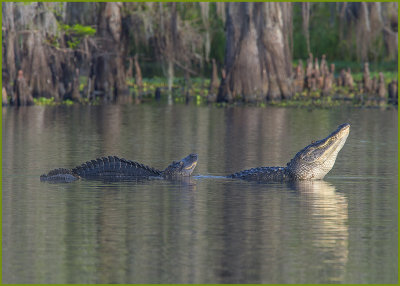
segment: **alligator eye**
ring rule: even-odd
[[[300,159],[304,159],[306,157],[316,149],[314,147],[310,147],[309,149],[305,151],[300,155]]]

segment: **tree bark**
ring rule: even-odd
[[[291,20],[291,3],[227,3],[226,42],[225,68],[226,72],[226,78],[222,80],[218,96],[218,101],[231,101],[240,99],[246,102],[258,102],[266,99],[275,100],[290,97],[292,93],[291,70],[291,56],[288,35],[290,26],[285,21]]]
[[[134,57],[135,73],[135,84],[140,88],[144,87],[143,86],[142,74],[141,71],[140,66],[138,62],[138,57],[137,53]]]
[[[11,2],[2,4],[2,16],[3,14],[2,22],[2,26],[3,30],[2,35],[3,39],[2,40],[2,60],[3,70],[2,74],[3,78],[2,84],[8,88],[6,89],[10,89],[10,84],[15,81],[16,75],[16,67],[15,63],[16,59],[15,55],[16,35],[16,31],[14,23],[14,3]]]
[[[24,77],[22,70],[18,71],[18,76],[15,82],[15,97],[14,104],[18,105],[19,106],[33,105],[34,103],[33,98],[31,94],[28,86]]]
[[[8,100],[6,88],[3,85],[2,90],[2,106],[7,106],[8,104]]]
[[[384,25],[383,30],[384,42],[387,54],[390,59],[398,61],[398,3],[379,3],[381,4],[385,4],[383,7],[383,19]]]
[[[309,53],[311,52],[310,47],[309,27],[310,9],[311,3],[309,2],[303,2],[302,4],[301,2],[302,12],[303,28],[303,32],[306,39],[307,52]]]
[[[125,80],[125,72],[123,63],[123,59],[125,55],[125,51],[122,42],[122,34],[121,11],[122,4],[118,2],[111,2],[109,3],[101,3],[99,14],[99,21],[97,34],[100,39],[98,47],[94,53],[93,62],[93,70],[95,79],[94,86],[96,91],[100,91],[105,99],[110,100],[115,100],[116,96],[127,93],[127,88]]]
[[[64,97],[66,89],[72,82],[76,64],[74,53],[66,48],[64,36],[62,30],[58,29],[58,20],[56,19],[55,12],[60,7],[58,3],[31,3],[27,4],[15,3],[5,3],[2,5],[3,11],[3,67],[5,79],[4,85],[11,91],[9,85],[16,80],[17,74],[16,70],[21,70],[24,75],[24,81],[30,90],[30,94],[34,97],[43,97],[59,99]]]
[[[177,18],[176,3],[170,3],[171,15],[168,35],[167,34],[166,41],[166,47],[167,71],[168,82],[169,100],[173,100],[170,98],[173,84],[174,74],[174,62],[176,50],[177,34]]]
[[[218,88],[220,84],[218,76],[217,65],[215,60],[213,57],[212,62],[212,77],[211,77],[209,89],[207,99],[208,102],[215,102],[217,97],[218,89]]]
[[[209,56],[211,47],[209,18],[209,3],[207,2],[199,2],[201,14],[202,16],[203,25],[205,30],[204,35],[204,45],[205,61],[209,63]]]
[[[347,42],[351,52],[355,51],[355,55],[357,59],[365,62],[369,60],[376,60],[379,55],[377,51],[376,43],[382,36],[389,58],[397,60],[397,56],[398,34],[397,30],[398,2],[386,3],[379,3],[365,2],[355,3],[351,2],[339,4],[341,6],[340,19],[340,42],[344,41]]]
[[[388,88],[388,92],[389,102],[390,102],[396,105],[398,104],[398,81],[396,80],[391,80],[393,81],[389,83]]]

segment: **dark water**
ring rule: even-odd
[[[3,172],[2,193],[2,259],[3,283],[279,283],[396,283],[398,278],[398,197],[397,110],[357,109],[316,110],[273,108],[226,108],[178,106],[116,105],[112,106],[33,107],[16,109],[3,108],[2,161]],[[199,162],[192,179],[181,182],[158,180],[138,182],[107,183],[99,181],[79,181],[68,184],[40,183],[39,176],[55,167],[72,167],[96,157],[114,154],[162,169],[175,159],[179,159],[192,152],[199,153]],[[215,177],[247,168],[259,166],[284,166],[296,152],[314,140],[322,139],[343,122],[351,123],[350,135],[333,168],[324,181],[293,184],[262,184]]]

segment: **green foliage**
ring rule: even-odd
[[[326,54],[328,58],[335,58],[339,57],[337,48],[339,39],[339,29],[338,22],[335,15],[331,15],[331,10],[330,6],[333,3],[313,3],[312,6],[310,26],[310,41],[311,51],[313,51],[314,55],[320,58],[322,54]]]
[[[61,2],[54,2],[53,1],[52,6],[46,8],[53,13],[57,20],[62,19],[63,16],[62,15],[63,5],[65,5]],[[33,1],[32,3],[34,3]]]
[[[224,61],[226,41],[225,24],[219,16],[218,16],[215,3],[210,3],[210,13],[209,17],[210,21],[211,41],[210,58],[214,58],[218,63],[222,64]]]
[[[53,97],[51,98],[40,97],[38,98],[34,98],[34,104],[37,105],[55,105],[55,102]]]
[[[74,102],[72,100],[68,99],[66,100],[65,100],[61,103],[64,105],[70,106],[74,104]]]
[[[80,41],[81,40],[77,40],[73,41],[67,41],[67,44],[69,48],[74,49],[79,45]]]
[[[46,40],[47,44],[48,44],[54,47],[59,48],[60,46],[58,38],[55,36],[47,36]]]
[[[180,16],[183,21],[187,20],[197,24],[199,25],[203,24],[201,22],[201,12],[198,3],[190,3],[188,2],[184,4],[186,5],[179,5],[179,3],[176,7],[178,12]]]
[[[47,106],[63,105],[70,106],[74,104],[74,103],[72,100],[68,99],[65,100],[60,102],[55,102],[55,99],[53,98],[40,97],[38,98],[34,98],[34,105]]]
[[[306,43],[306,39],[303,33],[302,24],[301,8],[301,4],[293,3],[293,58],[296,59],[304,59],[308,57],[307,47]]]
[[[226,38],[225,32],[221,29],[217,29],[216,31],[215,29],[212,35],[211,41],[210,58],[214,58],[217,62],[218,63],[223,63],[224,61],[225,52]]]
[[[89,26],[85,26],[78,24],[73,25],[73,26],[62,24],[60,24],[60,28],[64,31],[66,35],[71,35],[79,37],[92,36],[96,33],[96,29],[93,28]]]
[[[310,48],[313,55],[319,58],[324,54],[326,54],[328,59],[338,58],[339,55],[340,59],[343,55],[339,53],[338,47],[339,43],[339,29],[338,20],[336,15],[331,15],[331,7],[332,3],[312,3],[311,7],[309,25]],[[308,57],[306,42],[306,39],[303,32],[303,21],[301,13],[301,4],[294,3],[293,8],[293,39],[294,45],[293,58],[300,58],[304,59]]]
[[[386,71],[382,72],[384,76],[385,82],[387,84],[393,80],[396,80],[398,77],[398,73],[396,72],[395,72]],[[352,75],[354,80],[357,81],[361,81],[363,76],[363,73],[361,72],[357,73],[353,73]],[[374,72],[370,72],[370,77],[372,78],[374,77],[379,78],[379,71],[372,71]]]
[[[67,37],[68,37],[67,42],[68,47],[75,50],[80,43],[83,38],[86,37],[92,36],[96,33],[96,29],[93,28],[89,26],[85,26],[78,24],[76,24],[72,26],[64,24],[59,24],[59,29],[64,32]]]
[[[315,57],[321,58],[322,54],[326,54],[328,61],[336,60],[350,62],[360,62],[360,56],[357,47],[356,26],[357,25],[346,23],[347,26],[342,27],[343,23],[336,5],[338,3],[316,2],[311,2],[309,25],[310,49]],[[293,3],[293,59],[305,59],[308,57],[306,40],[303,30],[302,7],[302,3]],[[388,60],[386,52],[382,33],[377,35],[370,35],[372,42],[367,56],[368,60],[376,62]]]
[[[373,59],[375,63],[376,62],[384,60],[384,42],[383,35],[379,35],[381,36],[376,37],[372,43],[372,47],[369,51],[369,53],[368,58]]]

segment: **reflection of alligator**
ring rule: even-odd
[[[139,178],[162,177],[167,179],[171,179],[190,176],[197,164],[198,156],[197,154],[191,154],[179,161],[175,161],[172,163],[163,171],[152,168],[139,163],[114,156],[105,157],[90,161],[72,169],[61,168],[52,170],[47,174],[40,175],[40,181],[48,181],[69,182],[74,181],[80,178],[93,179],[112,180],[135,179]]]
[[[323,179],[326,174],[331,170],[335,162],[338,153],[342,148],[350,132],[350,125],[346,123],[341,125],[332,133],[324,139],[312,143],[297,153],[293,159],[288,163],[286,167],[264,167],[254,168],[242,171],[229,175],[228,178],[236,178],[248,180],[264,182],[277,181],[314,180]]]

